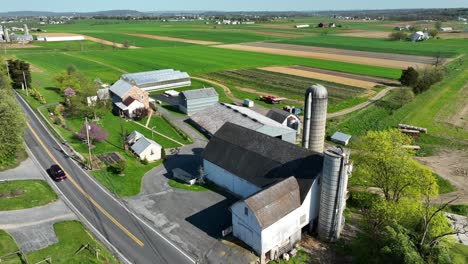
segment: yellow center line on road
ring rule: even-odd
[[[67,175],[68,178],[72,183],[90,202],[100,211],[112,222],[127,235],[137,244],[142,247],[144,246],[144,243],[140,240],[134,235],[111,215],[98,203],[88,194],[82,188],[64,168],[65,167],[61,166],[64,171]],[[45,146],[43,142],[39,137],[32,127],[28,121],[27,125],[30,130],[42,147],[53,161],[58,165],[61,165]]]

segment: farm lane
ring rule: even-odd
[[[105,243],[110,250],[120,257],[121,261],[135,263],[194,263],[193,259],[156,231],[126,208],[123,204],[101,186],[74,162],[68,156],[62,149],[60,144],[56,141],[25,101],[17,95],[17,99],[29,122],[24,138],[27,145],[44,170],[48,168],[55,163],[59,163],[69,176],[67,180],[55,184],[49,178],[49,183],[57,189],[66,203],[79,217],[91,232],[99,239]]]

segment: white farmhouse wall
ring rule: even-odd
[[[261,254],[262,249],[261,246],[261,228],[255,216],[251,210],[248,206],[244,201],[240,201],[231,206],[232,217],[233,231],[233,235],[243,241],[253,249],[257,254]],[[247,215],[244,214],[247,207],[248,213]]]
[[[262,189],[258,187],[220,167],[206,160],[203,160],[204,169],[207,179],[237,195],[243,198],[246,198],[257,192]]]
[[[133,118],[135,115],[133,113],[136,109],[143,108],[146,106],[142,103],[136,100],[132,102],[127,108],[128,114],[130,118]]]
[[[145,158],[150,162],[162,159],[161,158],[161,147],[156,145],[151,145],[142,152],[139,156],[140,160],[144,160]]]

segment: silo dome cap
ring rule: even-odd
[[[306,95],[310,93],[311,94],[313,98],[318,98],[323,99],[328,98],[328,94],[327,89],[323,86],[319,84],[316,84],[309,87],[306,92]]]

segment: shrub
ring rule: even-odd
[[[421,93],[427,90],[434,84],[442,80],[444,76],[444,74],[443,70],[437,67],[428,67],[424,69],[419,73],[419,77],[417,83],[414,85],[413,90],[414,93],[417,94]]]
[[[408,38],[408,34],[406,32],[398,31],[399,32],[394,32],[389,35],[389,38],[392,40],[397,40],[401,41],[402,40],[406,40]]]
[[[148,165],[149,162],[147,158],[145,156],[145,158],[141,160],[141,163],[144,165]]]
[[[127,164],[126,160],[119,160],[119,161],[111,165],[110,166],[111,171],[117,174],[119,174],[123,173],[127,166]]]
[[[40,92],[33,88],[30,88],[29,87],[28,92],[31,96],[37,100],[42,104],[46,104],[46,100],[45,99]]]
[[[147,117],[149,112],[147,108],[142,107],[142,108],[135,109],[133,113],[134,115],[134,119],[138,121],[143,119],[143,118]]]
[[[406,86],[413,87],[417,84],[419,75],[418,71],[416,71],[413,67],[409,67],[405,70],[402,70],[402,72],[401,76],[399,80],[403,86]]]
[[[161,151],[161,159],[164,160],[166,159],[166,153],[164,148],[162,148]]]

